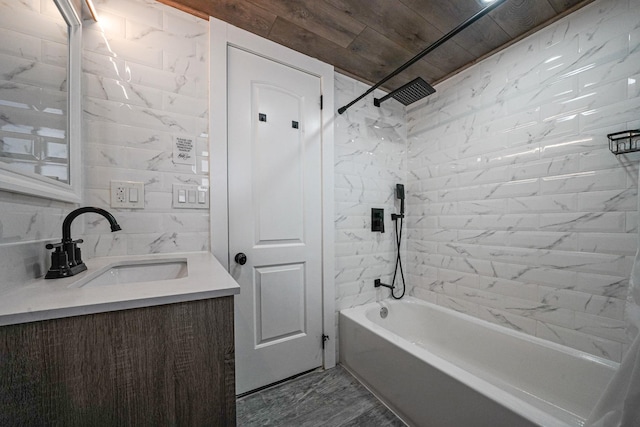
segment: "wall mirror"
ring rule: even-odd
[[[42,1],[20,1],[0,2],[0,38],[4,40],[0,45],[0,189],[70,202],[79,202],[81,194],[80,134],[81,130],[81,27],[80,10],[69,0],[46,0]]]

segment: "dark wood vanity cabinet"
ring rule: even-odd
[[[0,425],[121,426],[235,426],[235,392],[233,314],[233,296],[86,315],[0,327]]]

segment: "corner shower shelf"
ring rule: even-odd
[[[608,134],[609,144],[610,151],[616,155],[640,151],[640,128],[635,130],[629,130]]]

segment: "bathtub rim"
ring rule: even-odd
[[[375,306],[381,308],[385,306],[405,303],[415,305],[421,305],[426,306],[437,311],[475,323],[493,330],[497,332],[502,333],[518,338],[533,342],[539,345],[559,351],[573,356],[592,361],[611,368],[616,369],[620,366],[620,363],[561,344],[503,326],[450,308],[445,307],[411,296],[406,296],[401,300],[386,299],[376,302],[369,303],[361,306],[347,308],[339,311],[353,318],[352,312],[356,316],[360,315],[366,321],[383,330],[388,331],[388,330],[366,318],[365,312]],[[403,338],[404,342],[413,343]]]
[[[388,299],[342,310],[338,313],[354,322],[360,324],[382,339],[407,351],[411,356],[424,360],[453,379],[464,384],[493,401],[520,415],[527,420],[542,426],[554,427],[582,425],[586,418],[554,405],[553,402],[545,401],[550,405],[572,416],[576,423],[572,424],[547,412],[495,385],[488,381],[471,373],[449,361],[375,323],[366,316],[367,311],[398,304],[406,304],[421,305],[435,310],[488,328],[499,333],[503,333],[518,339],[523,339],[557,351],[603,365],[616,371],[620,364],[591,354],[518,331],[463,313],[410,296],[407,296],[400,301]],[[343,362],[340,356],[340,363],[351,372],[377,396],[381,397],[385,394],[375,389],[367,380],[357,373],[355,368]],[[390,402],[384,402],[396,413],[401,412]],[[344,347],[340,345],[341,352]]]

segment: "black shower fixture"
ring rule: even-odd
[[[378,232],[385,233],[384,224],[384,209],[380,208],[371,208],[371,232]]]
[[[389,80],[408,68],[412,65],[456,35],[457,34],[477,21],[508,0],[495,0],[494,2],[481,10],[463,22],[423,50],[370,88],[364,93],[346,105],[338,109],[338,114],[343,114],[346,110],[381,86]],[[396,92],[400,91],[406,87],[414,84],[416,80],[413,81],[381,99],[377,105],[389,96]],[[432,89],[427,83],[423,81],[426,85]],[[422,99],[425,95],[417,99]]]
[[[405,106],[407,106],[431,94],[435,93],[435,89],[421,77],[417,77],[417,78],[390,93],[380,99],[374,97],[374,105],[380,108],[380,104],[390,98],[395,99],[400,102]]]

